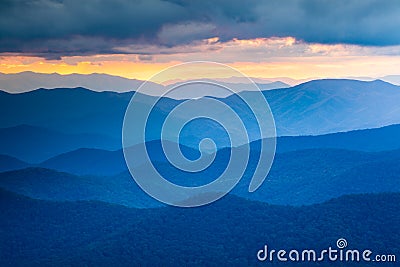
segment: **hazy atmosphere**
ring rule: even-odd
[[[173,266],[293,266],[398,267],[400,259],[400,0],[68,0],[0,0],[0,266],[4,267]]]

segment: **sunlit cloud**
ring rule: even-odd
[[[27,56],[23,54],[4,54],[0,59],[0,71],[6,73],[12,73],[24,71],[32,71],[44,73],[51,73],[56,72],[61,74],[78,73],[86,74],[93,73],[104,73],[131,78],[147,79],[164,68],[183,62],[201,60],[221,62],[235,67],[252,77],[290,77],[300,79],[315,77],[335,77],[364,76],[379,77],[384,75],[395,74],[400,68],[400,46],[389,46],[381,47],[338,44],[327,44],[309,43],[290,37],[280,37],[245,39],[236,38],[223,42],[217,37],[213,37],[176,46],[131,44],[113,48],[120,54],[108,54],[72,56],[65,56],[58,60],[54,59],[45,59],[41,57]]]

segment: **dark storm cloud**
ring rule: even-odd
[[[286,9],[278,8],[279,2],[275,1],[276,5],[264,5],[259,11],[259,16],[260,20],[256,29],[266,35],[271,34],[275,31],[279,35],[289,35],[310,42],[325,43],[329,44],[334,43],[340,43],[383,46],[400,44],[400,31],[396,30],[400,24],[400,1],[396,0],[352,0],[304,0],[298,1],[294,0],[290,6]],[[280,20],[279,17],[286,18]]]
[[[193,1],[165,0],[57,0],[2,0],[0,4],[0,52],[16,52],[55,58],[65,55],[78,55],[121,52],[115,48],[136,44],[149,44],[169,47],[198,40],[218,36],[223,42],[235,38],[277,37],[292,36],[306,42],[329,43],[341,43],[383,46],[400,44],[400,1],[396,0],[381,1],[377,0],[351,1],[339,0],[335,1],[325,0],[253,1],[233,0],[229,1],[213,0]]]

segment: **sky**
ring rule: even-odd
[[[247,1],[195,0],[191,1],[173,0],[1,0],[0,5],[0,73],[15,73],[26,71],[67,74],[74,73],[103,73],[144,80],[169,66],[188,61],[214,61],[232,66],[251,77],[267,78],[276,77],[289,77],[294,79],[356,77],[377,77],[400,74],[400,0],[289,0]],[[185,80],[193,77],[179,77]]]

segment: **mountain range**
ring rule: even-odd
[[[350,248],[370,249],[375,253],[400,254],[399,246],[400,160],[400,91],[400,87],[379,80],[367,82],[348,80],[315,80],[287,88],[276,89],[264,88],[263,94],[270,104],[277,128],[277,151],[270,173],[257,191],[249,194],[248,189],[260,152],[260,136],[250,110],[240,100],[240,96],[246,95],[256,107],[261,99],[253,91],[242,91],[237,95],[213,97],[227,104],[243,119],[250,136],[250,157],[242,179],[228,195],[210,205],[188,209],[167,206],[151,198],[136,184],[127,168],[121,147],[121,130],[126,108],[131,98],[137,92],[98,92],[84,88],[41,89],[20,93],[0,92],[0,111],[3,115],[0,121],[0,207],[2,214],[0,225],[0,266],[121,266],[144,265],[158,266],[195,265],[233,266],[258,265],[256,253],[266,245],[271,249],[326,249],[330,246],[335,248],[338,238],[346,238]],[[150,133],[147,137],[146,148],[156,170],[171,182],[184,186],[198,186],[212,181],[222,173],[229,161],[231,149],[241,151],[242,147],[230,147],[226,134],[218,124],[207,121],[194,121],[183,128],[179,141],[182,152],[188,159],[193,160],[199,157],[198,143],[202,137],[211,137],[217,144],[216,159],[210,167],[197,173],[188,173],[172,166],[164,155],[159,138],[159,131],[163,121],[172,109],[185,100],[162,97],[153,111],[147,128]],[[150,95],[141,95],[142,102],[137,103],[139,112],[144,112],[155,97]],[[275,262],[266,263],[273,266],[308,266],[309,263]],[[135,157],[135,168],[143,168],[145,158]],[[221,82],[232,83],[243,89],[244,85],[232,78]],[[359,266],[361,262],[345,262],[342,266]],[[362,266],[376,266],[375,262],[363,262]],[[317,266],[331,266],[332,262],[324,261]],[[230,124],[229,113],[220,114]],[[181,118],[178,114],[172,121],[179,124]],[[209,107],[199,107],[199,113]],[[395,267],[397,263],[384,263]]]
[[[12,93],[19,93],[32,91],[41,88],[51,89],[56,88],[71,88],[82,87],[99,92],[107,91],[120,92],[118,93],[136,91],[144,81],[105,74],[93,73],[95,74],[73,74],[61,75],[56,73],[48,74],[31,72],[30,71],[12,74],[8,74],[0,73],[0,90]],[[288,84],[275,80],[271,81],[267,80],[259,80],[257,83],[260,89],[264,90],[289,87]],[[147,92],[149,95],[160,96],[164,93],[167,88],[177,86],[180,82],[173,84],[169,84],[166,88],[164,85],[148,81],[151,85],[152,90]],[[222,85],[234,88],[236,92],[242,91],[252,87],[245,83],[230,82],[219,81]],[[175,95],[178,99],[188,97],[194,97],[192,93],[179,94]],[[213,93],[212,89],[206,90],[202,89],[205,95]],[[226,92],[218,97],[223,97],[231,94]]]
[[[105,136],[70,134],[63,134],[45,129],[31,126],[22,125],[17,127],[0,129],[0,135],[2,142],[0,153],[3,157],[0,162],[0,171],[14,170],[32,166],[38,166],[81,175],[105,175],[116,174],[126,170],[126,166],[120,142]],[[286,136],[277,138],[277,152],[281,153],[309,149],[336,149],[356,151],[373,152],[396,150],[400,149],[400,139],[396,137],[400,135],[400,125],[391,125],[386,127],[315,136]],[[153,160],[160,162],[167,160],[159,155],[163,154],[161,146],[156,142],[147,143],[151,148]],[[187,156],[191,155],[195,158],[199,155],[197,149],[181,145]],[[258,150],[257,142],[249,144],[252,150]],[[137,159],[139,163],[144,161]]]
[[[131,79],[112,75],[99,73],[87,74],[67,74],[63,75],[56,73],[45,74],[28,71],[17,73],[0,73],[0,89],[12,93],[18,93],[30,91],[40,88],[67,88],[84,87],[96,91],[105,91],[126,92],[136,90],[144,81],[135,79]],[[294,79],[286,77],[263,78],[251,77],[251,80],[258,84],[261,89],[283,88],[298,85],[305,82],[321,79],[317,77],[305,79]],[[389,75],[377,78],[367,77],[344,77],[341,79],[349,79],[367,81],[372,81],[378,79],[396,85],[400,85],[400,75]],[[216,78],[212,80],[223,84],[238,85],[247,85],[249,81],[245,78],[241,77],[230,77],[226,78]],[[163,83],[167,87],[188,81],[188,80],[177,80],[164,81]],[[160,90],[163,90],[163,84],[152,84]]]
[[[32,164],[36,164],[60,154],[75,150],[81,148],[93,148],[111,150],[116,150],[120,148],[121,144],[120,140],[105,135],[97,134],[88,134],[84,133],[76,134],[63,133],[58,131],[45,128],[26,125],[20,125],[12,127],[0,129],[0,139],[1,141],[0,154],[4,154],[12,156]]]
[[[83,87],[88,88],[94,91],[104,91],[127,92],[136,90],[144,81],[133,79],[129,79],[121,77],[104,74],[73,74],[63,75],[55,73],[49,74],[37,73],[26,71],[28,72],[24,72],[13,74],[8,74],[0,73],[0,89],[12,93],[18,93],[31,91],[40,88],[68,88]]]
[[[378,80],[370,82],[366,82],[350,80],[316,80],[299,85],[288,89],[265,91],[264,94],[269,103],[273,113],[277,127],[278,136],[297,135],[318,135],[337,132],[341,132],[360,129],[373,128],[400,123],[400,108],[397,104],[400,100],[400,87]]]
[[[311,149],[276,154],[271,171],[261,187],[255,193],[249,193],[248,188],[253,171],[257,164],[257,160],[250,160],[244,175],[231,194],[272,204],[287,205],[308,205],[323,202],[333,198],[348,194],[396,192],[400,192],[399,173],[400,150],[377,152],[367,152],[331,149]],[[36,166],[17,166],[23,169],[0,173],[0,187],[32,198],[68,201],[81,200],[99,200],[134,207],[153,207],[156,202],[144,194],[136,184],[127,170],[122,154],[111,153],[103,155],[104,151],[98,151],[81,149],[67,156],[62,155]],[[159,158],[152,162],[159,172],[173,183],[188,186],[196,186],[216,179],[224,169],[229,156],[223,148],[218,156],[220,159],[215,161],[211,167],[201,172],[192,174],[182,171],[178,171],[169,164],[165,158],[162,162]]]
[[[400,95],[399,87],[380,81],[366,82],[350,80],[316,80],[285,89],[263,91],[274,115],[278,133],[277,157],[270,174],[271,179],[251,198],[270,203],[288,205],[298,205],[318,203],[344,194],[397,191],[397,177],[384,172],[396,173],[395,161],[400,145],[398,140],[400,117],[399,107]],[[120,176],[129,181],[129,177],[121,148],[121,129],[125,109],[134,93],[96,92],[83,88],[67,89],[48,90],[41,89],[19,94],[0,92],[0,111],[5,115],[0,122],[1,154],[1,171],[18,171],[31,166],[29,173],[42,172],[43,168],[78,177],[71,180],[80,182],[86,180],[79,177],[104,177],[99,180],[105,182],[104,187],[113,187],[106,182]],[[219,158],[217,166],[198,175],[196,179],[216,175],[229,157],[225,135],[214,124],[198,123],[183,129],[179,144],[192,159],[198,157],[198,133],[216,140]],[[173,171],[168,165],[159,142],[157,134],[160,124],[174,107],[183,101],[163,97],[153,111],[155,122],[150,121],[151,132],[147,142],[148,148],[160,171],[169,174]],[[253,92],[249,91],[218,99],[230,106],[245,122],[252,137],[251,152],[257,154],[257,135],[251,132],[256,128],[251,114],[239,99],[244,94],[255,102],[259,101]],[[179,172],[168,176],[176,182],[195,186],[199,181],[186,179],[187,173]],[[236,194],[246,198],[249,175],[245,175],[243,185],[238,187]],[[154,96],[144,96],[139,104],[145,111]],[[13,180],[5,179],[14,175],[10,172],[3,179],[3,187],[12,186]],[[370,171],[365,174],[366,184],[359,180],[357,173],[364,173],[363,169]],[[247,174],[257,162],[252,155]],[[90,195],[101,195],[96,188]],[[228,114],[219,114],[229,122]],[[319,187],[323,193],[314,194]],[[136,163],[139,167],[142,161],[138,158]],[[46,175],[38,175],[42,179],[47,179]],[[379,183],[379,179],[388,179],[383,183]],[[330,163],[318,162],[319,158]],[[286,188],[296,189],[297,194]],[[377,171],[373,171],[370,166],[375,166]],[[59,177],[56,172],[50,177]],[[25,173],[26,178],[34,179]],[[354,183],[360,187],[353,188]],[[179,121],[179,114],[175,119]],[[336,187],[341,184],[342,189]]]
[[[380,81],[366,82],[350,80],[318,80],[309,82],[291,88],[264,91],[264,95],[268,101],[275,119],[278,136],[289,136],[318,135],[362,129],[375,128],[400,123],[400,87]],[[126,108],[133,93],[96,92],[81,88],[69,89],[39,90],[18,94],[11,94],[4,92],[0,92],[0,112],[9,116],[4,116],[0,122],[0,128],[8,128],[24,124],[32,126],[45,128],[67,134],[88,134],[104,136],[117,140],[121,140],[122,124]],[[184,145],[197,148],[199,142],[194,138],[199,132],[214,138],[221,147],[228,145],[225,135],[221,134],[221,128],[212,123],[197,123],[196,127],[185,129],[181,140]],[[257,125],[249,109],[244,105],[239,96],[235,95],[220,99],[234,109],[244,121],[250,136],[250,141],[256,140],[261,137],[257,130]],[[152,112],[155,119],[149,122],[149,127],[153,129],[147,140],[156,140],[160,138],[157,134],[161,122],[176,105],[183,101],[163,97]],[[256,105],[260,100],[254,92],[241,92],[255,101],[255,109],[260,108]],[[145,110],[148,106],[147,101],[138,104]],[[221,113],[222,118],[230,119],[229,114]],[[179,122],[181,118],[177,116],[171,121]],[[167,137],[174,139],[172,134],[165,133]],[[153,97],[148,95],[149,100]]]
[[[0,221],[0,266],[130,266],[134,265],[169,266],[183,265],[198,266],[211,265],[220,266],[268,265],[277,266],[306,266],[300,262],[258,262],[256,253],[266,245],[271,249],[299,250],[310,249],[321,251],[329,247],[336,248],[336,241],[340,238],[345,238],[352,249],[370,249],[373,253],[372,257],[379,253],[398,255],[400,251],[398,246],[400,217],[398,212],[400,200],[400,194],[350,195],[316,205],[304,207],[276,206],[247,200],[229,195],[212,205],[191,209],[181,209],[172,207],[149,209],[136,209],[95,201],[64,202],[32,199],[0,189],[0,205],[3,220]],[[376,266],[376,262],[351,262],[342,262],[344,266]],[[318,266],[332,266],[332,261],[318,262]],[[396,262],[386,262],[384,266],[396,266]]]

